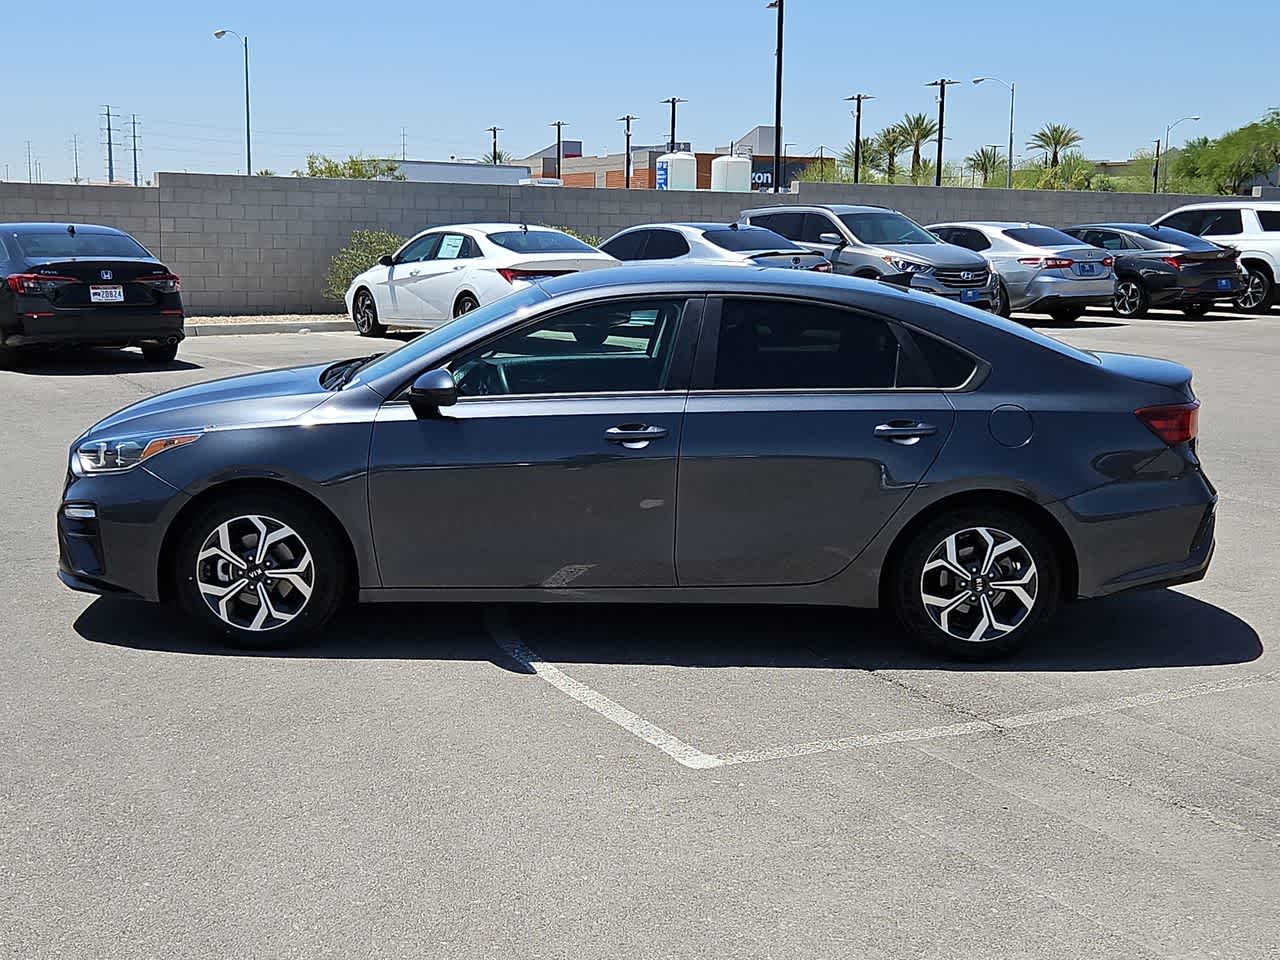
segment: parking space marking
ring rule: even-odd
[[[504,612],[491,611],[486,614],[486,626],[496,644],[523,667],[561,692],[691,769],[705,769],[778,760],[878,746],[940,739],[980,733],[996,733],[1244,689],[1280,680],[1280,670],[1202,682],[1184,687],[995,718],[806,742],[775,747],[710,755],[687,743],[550,664],[520,639]]]
[[[207,355],[190,351],[183,351],[182,356],[208,361],[220,363],[224,363],[246,367],[259,370],[270,370],[277,369],[277,367],[262,365],[245,361],[233,359],[226,357]]]

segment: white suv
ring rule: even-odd
[[[1238,250],[1240,264],[1247,270],[1249,280],[1246,292],[1236,300],[1236,306],[1243,311],[1266,311],[1275,301],[1276,285],[1280,275],[1280,202],[1243,199],[1225,199],[1220,202],[1200,203],[1181,207],[1154,221],[1154,225],[1166,227],[1205,237],[1215,243]]]

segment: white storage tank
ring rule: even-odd
[[[749,158],[729,155],[722,155],[713,160],[711,166],[711,190],[725,192],[751,192],[751,184],[752,162]]]
[[[697,190],[697,159],[692,153],[676,152],[660,155],[655,164],[655,185],[657,190]]]

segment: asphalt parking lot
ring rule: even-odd
[[[57,583],[53,520],[71,439],[110,410],[168,388],[255,369],[369,353],[369,342],[346,334],[203,337],[187,342],[174,367],[149,367],[136,352],[54,356],[0,376],[10,410],[3,478],[0,693],[0,955],[8,957],[544,957],[1171,958],[1280,956],[1280,656],[1280,476],[1280,318],[1222,314],[1194,322],[1173,314],[1125,324],[1101,314],[1049,331],[1079,346],[1162,355],[1191,365],[1202,402],[1201,454],[1222,495],[1216,561],[1204,583],[1069,607],[1049,636],[1015,660],[976,668],[936,662],[901,644],[888,622],[873,613],[779,608],[371,607],[346,615],[327,636],[289,655],[246,655],[211,646],[156,608],[72,594]]]

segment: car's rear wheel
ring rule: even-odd
[[[1057,307],[1053,308],[1048,311],[1049,315],[1055,322],[1062,323],[1067,323],[1076,321],[1083,315],[1084,311],[1081,307],[1070,306],[1066,307]]]
[[[1248,275],[1245,292],[1235,300],[1236,309],[1242,312],[1266,311],[1270,308],[1274,292],[1274,280],[1264,268],[1252,263],[1244,265]]]
[[[1008,318],[1012,312],[1010,305],[1008,293],[1003,281],[997,280],[993,292],[993,300],[990,306],[990,312],[1003,317]]]
[[[1114,312],[1120,317],[1126,319],[1134,319],[1144,317],[1150,309],[1149,298],[1143,286],[1138,280],[1127,278],[1119,281],[1114,295],[1113,306]]]
[[[11,347],[0,345],[0,369],[13,369],[20,365],[21,354],[18,348]]]
[[[1052,617],[1060,600],[1061,580],[1058,559],[1051,543],[1038,526],[1020,514],[1006,509],[973,507],[957,510],[929,521],[910,537],[889,574],[892,606],[902,626],[937,652],[952,658],[975,661],[993,659],[1017,649]]]
[[[156,363],[173,362],[176,358],[180,346],[176,343],[170,344],[163,343],[159,344],[141,344],[141,351],[145,359],[150,362]]]
[[[479,304],[475,297],[467,292],[459,296],[455,304],[453,314],[455,318],[471,312],[478,308]]]
[[[354,295],[352,307],[352,319],[359,336],[383,336],[386,332],[386,328],[379,320],[376,303],[371,293],[367,290],[361,289]]]
[[[316,511],[288,497],[266,492],[235,494],[215,501],[195,515],[180,533],[174,556],[174,594],[183,611],[232,646],[254,649],[286,647],[321,629],[339,608],[345,597],[348,574],[346,555],[330,523]]]
[[[1212,303],[1208,302],[1190,302],[1182,306],[1182,312],[1188,317],[1195,319],[1199,319],[1205,317],[1212,307]]]

